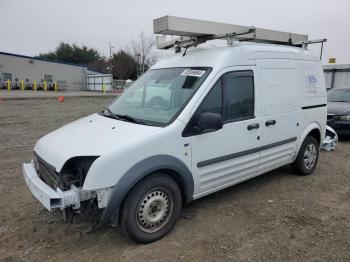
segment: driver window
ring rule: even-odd
[[[229,122],[238,121],[251,118],[254,118],[254,84],[253,73],[250,71],[243,72],[234,72],[225,74],[222,78],[222,83],[224,95],[224,121]]]
[[[209,92],[200,105],[195,114],[197,117],[204,112],[209,112],[221,114],[225,122],[229,122],[238,121],[251,118],[254,118],[254,80],[252,71],[237,71],[224,74],[216,83]]]
[[[197,113],[199,113],[198,115],[205,112],[210,112],[215,113],[222,114],[222,91],[221,82],[219,79],[209,92],[207,96],[206,96],[201,104]]]

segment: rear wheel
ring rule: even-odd
[[[153,175],[143,180],[134,187],[128,195],[123,206],[121,226],[125,234],[133,240],[142,243],[148,243],[159,239],[166,235],[174,226],[181,210],[182,201],[181,192],[176,182],[168,176],[160,175]]]
[[[308,175],[312,174],[317,165],[319,154],[319,144],[317,140],[312,136],[307,136],[304,141],[300,149],[297,157],[295,161],[291,164],[293,171],[300,175]]]

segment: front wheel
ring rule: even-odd
[[[121,226],[125,234],[133,240],[142,243],[149,243],[158,240],[167,234],[174,226],[181,210],[182,202],[181,192],[176,182],[168,176],[160,175],[152,175],[138,183],[129,193],[123,205]]]
[[[304,141],[300,149],[297,157],[295,161],[291,164],[293,171],[300,175],[308,175],[312,174],[317,165],[319,154],[319,144],[317,140],[313,137],[311,136],[307,136]]]

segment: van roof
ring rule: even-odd
[[[235,42],[233,45],[229,46],[209,48],[198,47],[188,49],[185,56],[183,57],[184,49],[180,52],[162,59],[151,68],[154,69],[176,67],[202,67],[223,68],[231,66],[244,65],[255,65],[255,59],[290,59],[312,61],[320,61],[318,57],[314,55],[308,50],[302,48],[282,45],[242,42]]]

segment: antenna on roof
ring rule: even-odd
[[[173,16],[165,16],[153,20],[154,34],[180,36],[169,41],[165,41],[165,37],[157,37],[157,47],[160,49],[168,49],[174,47],[175,52],[180,52],[182,47],[187,47],[196,46],[210,40],[221,39],[227,39],[228,44],[232,44],[233,40],[275,44],[302,47],[306,48],[308,44],[318,43],[322,43],[322,48],[326,39],[310,41],[308,39],[308,35],[299,34],[253,27],[237,25],[201,20],[177,17]]]

